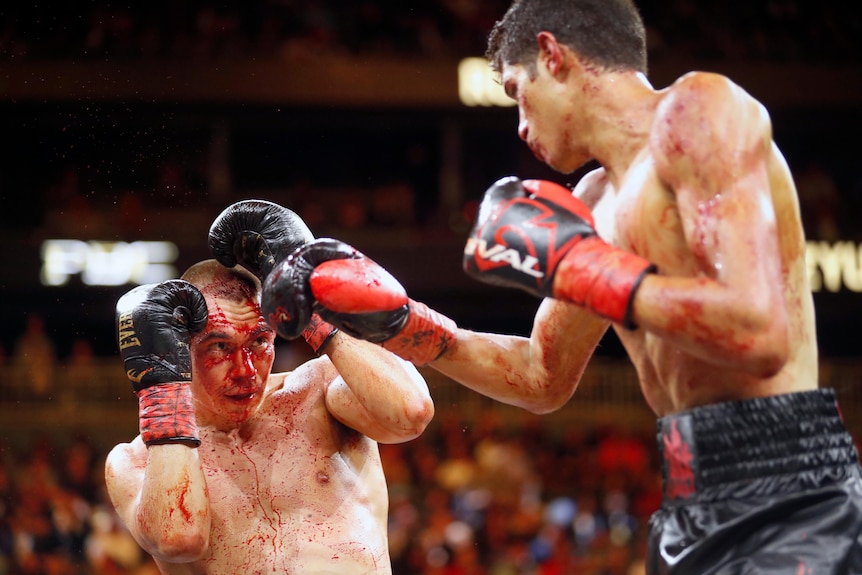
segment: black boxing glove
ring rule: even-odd
[[[263,200],[243,200],[228,207],[214,220],[209,232],[209,247],[215,259],[226,267],[240,265],[258,277],[263,283],[274,267],[297,248],[312,240],[314,236],[302,219],[293,211],[275,203]],[[335,327],[315,317],[305,319],[306,328],[302,334],[315,352],[319,354],[335,333]]]
[[[481,204],[478,217],[465,247],[463,264],[466,272],[474,278],[489,284],[519,288],[539,297],[551,297],[568,301],[587,307],[604,317],[621,324],[628,329],[636,328],[631,316],[634,296],[644,276],[657,270],[655,266],[641,257],[608,244],[597,235],[589,208],[562,186],[549,181],[535,180],[522,181],[515,177],[507,177],[498,181],[487,190]]]
[[[281,336],[291,340],[304,330],[314,314],[354,337],[377,343],[401,357],[418,365],[424,365],[436,359],[448,349],[455,337],[456,325],[452,320],[409,298],[400,283],[380,266],[349,245],[334,239],[322,238],[313,241],[299,248],[273,270],[264,285],[262,307],[264,315]]]
[[[198,436],[190,387],[191,375],[190,341],[192,336],[205,328],[208,316],[205,298],[192,284],[182,280],[170,280],[159,284],[141,285],[129,291],[118,300],[116,307],[117,340],[126,373],[139,400],[139,419],[141,436],[147,446],[168,443],[184,443],[194,446],[201,444]]]
[[[294,212],[275,203],[263,200],[244,200],[235,203],[225,209],[213,222],[209,231],[209,247],[215,259],[224,266],[229,267],[240,265],[254,274],[263,282],[275,265],[283,260],[298,247],[313,239],[313,235],[302,219]]]

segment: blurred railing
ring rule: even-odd
[[[82,431],[94,433],[110,442],[133,437],[137,430],[137,403],[118,359],[105,358],[97,360],[84,374],[80,369],[57,367],[50,388],[41,394],[28,387],[28,373],[15,366],[0,366],[0,432],[5,440],[27,437],[35,433],[65,434]],[[465,422],[475,421],[488,410],[496,410],[507,424],[516,426],[535,417],[548,426],[609,424],[627,426],[653,426],[655,418],[641,395],[634,370],[628,360],[596,357],[588,368],[575,395],[562,409],[550,414],[535,416],[524,410],[505,405],[470,390],[429,368],[422,369],[434,398],[438,417],[454,409]],[[862,360],[828,360],[821,363],[821,385],[837,389],[845,419],[852,430],[862,432]]]

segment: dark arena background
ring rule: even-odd
[[[540,164],[516,135],[517,109],[500,105],[492,87],[469,93],[458,68],[483,55],[485,36],[509,3],[499,0],[158,2],[79,2],[0,7],[0,124],[4,145],[0,160],[0,294],[0,574],[152,574],[158,571],[118,523],[104,492],[103,465],[108,448],[137,434],[137,408],[114,343],[114,303],[132,285],[178,276],[189,264],[208,256],[206,235],[213,218],[231,202],[249,198],[272,199],[302,214],[315,234],[346,240],[390,270],[416,300],[424,301],[468,328],[527,335],[538,301],[519,292],[480,285],[461,272],[461,251],[479,199],[488,185],[502,176],[540,177],[571,185],[580,174],[563,177]],[[571,402],[555,414],[536,416],[492,402],[428,370],[437,416],[424,436],[406,445],[381,447],[390,488],[390,543],[395,574],[497,575],[534,574],[632,575],[641,573],[646,520],[658,504],[660,480],[655,453],[655,420],[644,404],[629,364],[613,335],[608,335]],[[862,438],[862,352],[857,331],[862,310],[862,144],[862,7],[854,2],[643,0],[639,5],[648,26],[651,82],[661,88],[689,69],[725,73],[768,106],[776,139],[797,178],[817,314],[822,384],[837,388],[850,431]],[[278,368],[287,370],[310,356],[305,344],[279,342]]]

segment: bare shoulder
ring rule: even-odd
[[[606,171],[602,166],[587,173],[578,181],[573,190],[573,195],[579,199],[591,209],[594,209],[599,202],[604,196],[607,189],[608,179]]]
[[[272,400],[296,399],[302,397],[311,397],[323,392],[326,386],[338,375],[337,371],[326,355],[306,361],[290,372],[274,373],[269,376],[268,389],[268,395]]]
[[[752,150],[761,150],[764,142],[771,141],[771,124],[765,107],[742,88],[727,77],[720,74],[705,72],[691,72],[682,76],[664,91],[652,122],[650,137],[650,149],[660,176],[675,175],[718,168],[728,154],[737,154]]]

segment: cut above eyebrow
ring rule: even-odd
[[[231,339],[225,332],[216,331],[212,331],[205,334],[198,340],[201,344],[212,340],[223,339]]]
[[[233,337],[225,331],[214,330],[200,337],[199,342],[206,342],[211,340],[222,339],[229,340]],[[249,337],[253,338],[262,335],[268,335],[274,333],[275,330],[265,323],[249,331]]]

